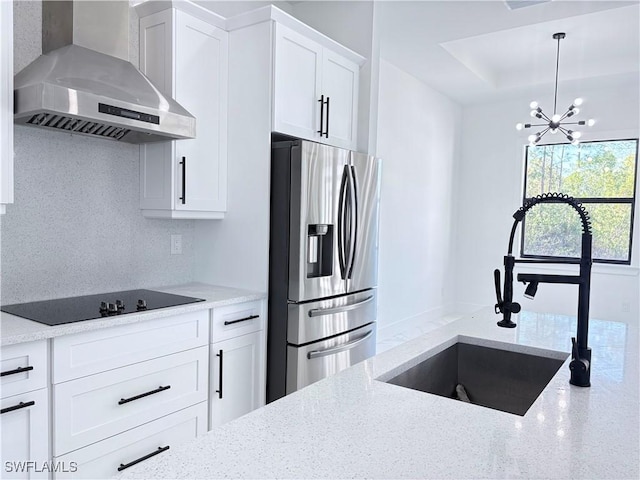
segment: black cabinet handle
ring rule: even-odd
[[[183,206],[186,202],[186,158],[187,157],[183,156],[181,161],[180,164],[182,167],[182,196],[178,198],[180,199]]]
[[[29,366],[25,367],[19,367],[13,370],[5,371],[0,373],[0,377],[3,377],[9,375],[21,373],[32,370],[35,368],[32,366]]]
[[[230,321],[225,321],[224,324],[225,326],[251,320],[257,318],[259,318],[259,315],[252,315],[247,317],[236,320]]]
[[[326,97],[326,101],[324,95],[321,95],[321,98],[317,101],[321,103],[320,122],[320,129],[316,132],[320,134],[320,138],[324,135],[328,139],[329,125],[329,113],[330,97]],[[326,105],[326,124],[325,121],[325,113],[324,109]],[[323,124],[327,125],[326,126],[326,130],[323,131]]]
[[[320,119],[320,130],[317,131],[320,135],[321,138],[323,134],[324,112],[324,103],[325,105],[324,99],[324,95],[321,95],[320,99],[317,101],[319,102],[321,106]]]
[[[125,399],[124,398],[119,401],[118,404],[121,405],[128,403],[132,401],[136,400],[167,390],[171,388],[171,387],[172,386],[169,385],[165,386],[161,386],[154,390],[141,394]]]
[[[330,104],[330,97],[327,96],[326,103],[326,126],[325,137],[328,138],[329,136],[329,120],[330,116],[329,112]]]
[[[219,350],[219,353],[215,355],[220,358],[219,367],[219,388],[214,392],[218,393],[218,398],[221,399],[223,398],[223,350]]]
[[[141,462],[159,454],[171,448],[168,444],[166,447],[158,447],[157,450],[150,453],[131,462],[126,464],[120,464],[117,470],[120,471],[124,470]]]
[[[0,414],[4,414],[13,411],[28,407],[35,405],[35,401],[31,401],[24,403],[25,402],[20,402],[19,404],[9,407],[0,410]]]

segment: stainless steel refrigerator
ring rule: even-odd
[[[377,300],[378,214],[379,206],[380,160],[367,155],[299,139],[282,139],[274,136],[272,144],[268,338],[267,351],[267,401],[272,401],[365,359],[375,354]]]

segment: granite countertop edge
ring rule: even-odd
[[[51,326],[43,324],[0,311],[0,346],[5,346],[52,338],[67,335],[156,319],[235,304],[265,299],[267,293],[202,283],[190,283],[181,285],[157,287],[152,290],[205,299],[204,301],[195,303],[137,313]]]

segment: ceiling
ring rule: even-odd
[[[552,39],[553,32],[566,32],[567,36],[560,44],[559,83],[587,88],[607,82],[608,87],[638,81],[640,74],[640,5],[638,1],[554,1],[542,3],[530,2],[526,7],[511,9],[502,1],[385,1],[376,3],[376,26],[380,34],[381,56],[451,98],[463,104],[477,103],[500,97],[516,96],[543,86],[554,85],[557,41]]]
[[[430,86],[463,105],[487,102],[492,100],[528,96],[536,97],[554,87],[557,42],[551,36],[557,32],[566,32],[566,37],[560,44],[559,90],[582,92],[591,88],[633,86],[640,89],[640,0],[465,0],[376,0],[373,7],[375,30],[379,34],[380,52],[382,57]],[[202,5],[224,16],[232,16],[247,10],[272,3],[295,16],[306,2],[298,0],[282,1],[255,0],[251,1],[194,0]]]

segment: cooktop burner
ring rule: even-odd
[[[203,299],[172,294],[149,290],[133,290],[41,301],[1,306],[2,311],[51,326],[144,311],[204,301]]]

